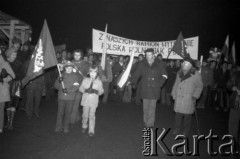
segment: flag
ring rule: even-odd
[[[130,58],[130,60],[126,69],[122,74],[122,77],[121,75],[118,83],[117,81],[118,84],[117,85],[121,88],[125,85],[127,81],[130,74],[131,69],[132,67],[134,56],[134,52],[133,50]]]
[[[228,53],[229,51],[229,35],[227,35],[225,42],[222,49],[221,53],[223,57],[221,58],[224,59],[226,61],[230,60],[229,59]]]
[[[183,37],[182,33],[180,32],[177,39],[174,44],[171,50],[172,51],[173,51],[183,58],[186,57],[187,53],[186,48],[187,47],[186,42]]]
[[[101,66],[103,70],[105,70],[106,62],[107,47],[106,44],[107,46],[107,25],[106,23],[104,38],[103,52],[101,60]]]
[[[236,53],[235,42],[233,42],[231,50],[231,52],[232,64],[235,65],[236,63]]]
[[[54,47],[50,33],[48,27],[46,20],[45,19],[44,23],[37,45],[36,45],[28,67],[27,74],[27,76],[32,76],[33,78],[42,74],[44,69],[50,68],[51,67],[57,65],[57,60]]]

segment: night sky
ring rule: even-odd
[[[240,7],[235,3],[238,1],[222,0],[57,0],[33,0],[9,0],[5,2],[1,2],[0,10],[6,13],[16,17],[30,24],[33,29],[33,44],[37,41],[45,18],[46,18],[55,45],[66,43],[67,47],[70,51],[77,48],[81,48],[85,51],[87,47],[92,47],[92,28],[98,29],[104,31],[106,23],[108,24],[108,32],[115,35],[136,40],[149,41],[164,41],[176,39],[180,31],[183,33],[184,38],[199,36],[199,55],[203,54],[207,55],[210,47],[216,46],[222,48],[227,35],[230,34],[230,47],[233,41],[236,41],[237,51],[239,50],[240,33],[239,31],[240,25],[236,23],[240,18]]]

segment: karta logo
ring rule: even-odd
[[[213,150],[213,142],[219,140],[218,136],[213,134],[212,130],[210,129],[209,133],[207,136],[203,135],[193,135],[192,137],[193,143],[193,149],[189,151],[189,139],[187,136],[181,135],[177,135],[174,139],[176,143],[172,145],[167,145],[164,140],[170,131],[170,128],[166,130],[164,127],[163,129],[159,136],[157,136],[158,134],[158,128],[144,128],[143,133],[144,144],[142,154],[145,156],[158,156],[158,149],[160,149],[165,155],[170,156],[184,156],[182,155],[191,156],[200,156],[199,149],[200,149],[199,142],[203,141],[207,142],[207,147],[205,146],[207,150],[207,153],[211,156],[217,156],[218,154],[224,156],[231,156],[229,155],[239,156],[239,152],[236,149],[236,142],[235,138],[231,135],[225,135],[221,138],[222,144],[217,147],[218,148],[217,150]]]

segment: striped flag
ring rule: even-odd
[[[134,56],[134,52],[133,50],[130,58],[130,60],[126,69],[122,74],[122,76],[120,76],[120,80],[119,80],[117,85],[118,85],[119,88],[122,88],[126,83],[129,77],[133,62]]]

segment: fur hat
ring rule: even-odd
[[[186,61],[190,62],[192,66],[196,68],[196,65],[195,61],[191,58],[190,54],[186,54],[186,55],[183,60]]]

